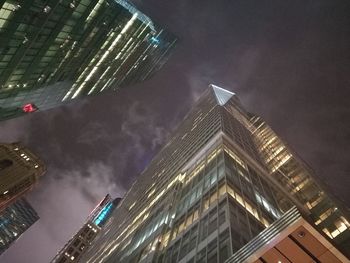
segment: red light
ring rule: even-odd
[[[33,104],[30,103],[25,105],[22,107],[22,109],[25,113],[29,113],[34,112],[37,110],[37,107]]]

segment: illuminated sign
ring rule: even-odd
[[[38,110],[38,108],[33,104],[30,103],[25,105],[22,107],[23,112],[28,113],[34,112]]]
[[[112,199],[110,195],[108,193],[93,210],[88,217],[87,221],[93,220],[99,215],[101,211],[107,204],[112,202]]]
[[[93,222],[94,223],[98,226],[101,226],[107,218],[112,211],[111,211],[113,207],[113,203],[109,203],[109,204],[105,206],[97,216]]]

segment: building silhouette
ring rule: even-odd
[[[103,229],[99,233],[82,259],[83,263],[100,262],[205,262],[209,263],[220,262],[282,262],[349,262],[343,254],[349,253],[350,245],[349,217],[344,206],[334,199],[316,179],[309,167],[286,145],[260,117],[248,113],[243,107],[235,94],[214,85],[210,85],[177,129],[164,147],[137,179]]]
[[[176,41],[175,37],[153,23],[151,19],[135,8],[132,4],[125,0],[66,0],[49,3],[37,0],[22,1],[0,1],[0,120],[9,119],[39,110],[49,109],[76,98],[99,93],[111,89],[117,89],[147,79],[165,63]]]

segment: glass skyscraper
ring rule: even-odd
[[[273,131],[262,119],[245,111],[235,94],[214,85],[210,85],[161,151],[155,157],[126,194],[118,207],[83,257],[82,262],[205,262],[237,262],[251,253],[258,253],[256,248],[267,249],[254,260],[248,262],[290,262],[301,263],[291,257],[299,252],[315,262],[327,262],[318,260],[319,256],[312,254],[307,242],[297,239],[317,235],[329,258],[337,258],[341,262],[349,262],[333,245],[340,249],[343,253],[349,252],[350,244],[349,216],[343,206],[329,196],[316,180],[310,169],[298,157]],[[289,259],[270,260],[271,254],[279,248],[283,249],[283,244],[290,244],[295,247]],[[285,235],[278,245],[273,240],[280,235]],[[273,245],[277,245],[271,251],[266,248]],[[306,223],[300,224],[303,219]]]
[[[39,110],[43,110],[58,106],[63,102],[80,97],[99,93],[109,89],[116,89],[148,78],[164,64],[176,42],[176,38],[153,23],[151,19],[135,8],[132,4],[125,0],[67,0],[48,2],[37,0],[20,1],[0,0],[0,120],[4,120]]]
[[[23,233],[40,218],[35,211],[25,199],[21,198],[14,203],[9,206],[4,210],[0,212],[0,254],[2,254],[13,242],[19,238],[22,233]]]

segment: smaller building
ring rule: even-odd
[[[12,204],[7,207],[7,208],[0,212],[0,255],[14,242],[31,226],[39,219],[39,217],[36,212],[31,206],[25,199],[21,198]]]
[[[88,222],[81,228],[63,248],[53,260],[52,262],[62,263],[71,262],[78,262],[81,255],[84,251],[90,244],[91,242],[96,236],[99,230],[97,226],[90,222]]]
[[[90,214],[86,222],[83,226],[67,243],[51,262],[56,263],[79,262],[82,255],[86,250],[97,235],[100,230],[105,224],[110,216],[112,212],[117,206],[122,198],[117,198],[113,200],[108,193]]]
[[[46,168],[41,160],[36,155],[26,148],[17,143],[11,144],[0,144],[0,211],[4,209],[33,188],[37,183],[39,179],[44,173]]]

